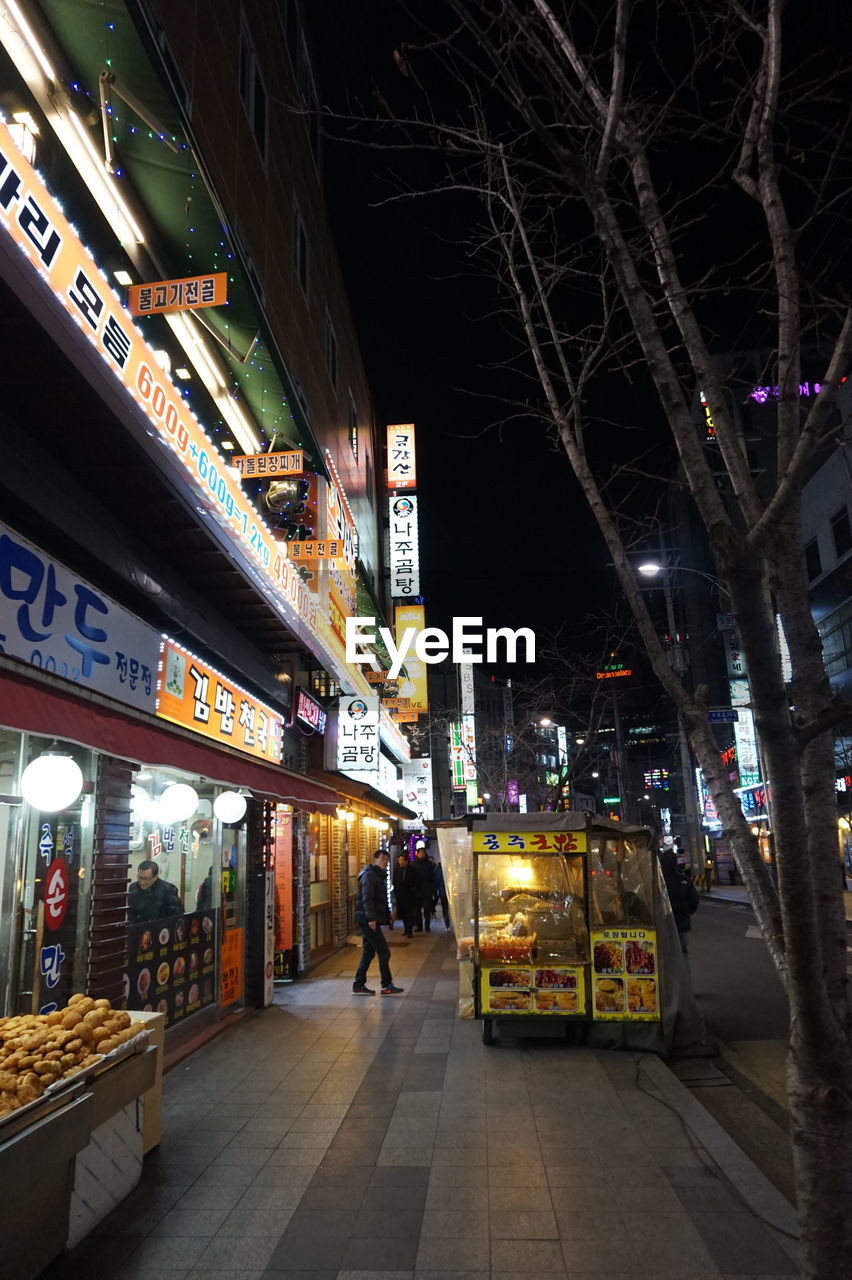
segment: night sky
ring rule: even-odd
[[[518,415],[504,397],[514,392],[500,367],[507,339],[492,315],[495,295],[489,282],[469,273],[457,243],[473,215],[462,199],[444,196],[380,205],[395,190],[394,169],[416,182],[428,175],[429,159],[373,150],[326,139],[324,158],[327,197],[337,246],[374,395],[379,425],[414,420],[417,430],[423,587],[428,624],[448,627],[453,615],[483,616],[486,625],[527,625],[546,633],[568,622],[581,649],[588,635],[587,608],[609,609],[616,593],[605,552],[564,454],[549,442],[540,423]],[[342,113],[357,99],[372,107],[372,84],[394,93],[398,76],[392,52],[412,29],[398,3],[325,0],[309,13],[325,18],[315,31],[321,102]]]

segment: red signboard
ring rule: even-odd
[[[57,856],[47,869],[44,888],[44,920],[46,928],[54,932],[60,929],[65,918],[69,899],[69,883],[68,866],[63,858]]]

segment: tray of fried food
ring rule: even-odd
[[[479,938],[479,962],[497,961],[510,962],[533,961],[537,934],[516,935],[507,930],[499,930]]]
[[[66,1082],[98,1068],[130,1049],[130,1042],[143,1039],[125,1011],[114,1010],[108,1000],[74,995],[65,1010],[56,1010],[44,1015],[24,1014],[0,1019],[0,1122],[23,1107],[64,1086]]]

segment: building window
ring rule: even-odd
[[[298,206],[293,207],[293,263],[300,286],[305,297],[307,298],[309,285],[309,241],[306,227]]]
[[[835,514],[830,521],[835,550],[838,558],[842,556],[852,548],[852,529],[850,523],[848,510],[845,506]]]
[[[319,167],[320,155],[319,103],[309,46],[297,0],[278,0],[278,10],[284,33],[296,91],[305,109],[304,119],[315,164]]]
[[[368,451],[365,456],[366,495],[371,508],[375,507],[374,477],[372,460]]]
[[[358,426],[358,418],[357,407],[354,399],[350,391],[349,397],[348,410],[348,437],[353,456],[357,460],[359,453]]]
[[[332,385],[336,390],[338,374],[338,347],[336,335],[330,316],[326,312],[325,343],[325,359],[326,369]]]
[[[264,163],[267,155],[268,105],[265,87],[260,71],[252,38],[244,22],[241,27],[239,58],[239,92],[254,137]]]
[[[807,576],[809,581],[813,581],[821,574],[822,570],[821,560],[818,539],[815,537],[808,542],[804,549]]]

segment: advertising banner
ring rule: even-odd
[[[160,639],[159,633],[0,521],[0,645],[2,652],[144,711],[154,712]]]
[[[481,1006],[483,1014],[572,1015],[585,1015],[587,1004],[584,970],[582,966],[537,967],[521,965],[483,967],[481,974]]]
[[[212,909],[128,926],[128,965],[125,977],[126,1007],[131,1010],[155,1011],[166,1015],[166,1026],[172,1026],[215,1001],[215,943],[219,911]]]
[[[341,696],[338,705],[330,720],[331,732],[326,735],[326,767],[335,768],[347,774],[378,773],[380,752],[379,722],[380,710],[380,699],[377,694],[366,697]]]
[[[410,654],[405,659],[406,677],[399,679],[399,694],[409,700],[408,712],[422,714],[428,712],[428,697],[427,664]],[[402,634],[408,628],[412,628],[419,632],[425,627],[425,611],[423,606],[410,604],[394,607],[395,638],[398,645]]]
[[[204,736],[271,763],[281,763],[283,716],[173,642],[163,641],[160,658],[156,710],[156,716],[191,729]]]
[[[590,931],[592,953],[592,996],[594,1020],[659,1020],[661,1016],[657,943],[655,930],[642,928],[614,928]]]
[[[300,476],[304,471],[304,454],[301,449],[292,451],[274,452],[252,455],[237,455],[232,458],[232,464],[243,478],[276,479],[292,475]]]
[[[586,831],[582,830],[575,832],[557,831],[543,832],[497,832],[474,829],[472,847],[474,852],[537,853],[585,853],[587,849]]]
[[[389,536],[391,596],[396,598],[420,596],[419,538],[417,496],[413,495],[389,496]]]
[[[418,815],[417,820],[406,822],[407,826],[420,825],[434,816],[432,781],[432,762],[430,757],[416,758],[403,765],[403,785],[402,802],[406,807],[414,810]]]
[[[239,1002],[242,998],[243,986],[244,928],[225,929],[221,944],[220,1008]]]
[[[389,489],[412,489],[417,488],[415,450],[415,431],[414,424],[387,426],[387,481]]]

